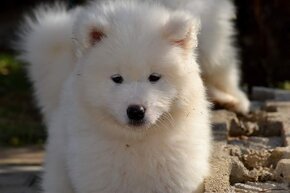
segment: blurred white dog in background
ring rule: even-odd
[[[234,40],[235,30],[232,21],[235,17],[235,8],[230,0],[163,0],[161,1],[171,8],[188,10],[191,14],[201,20],[201,30],[198,36],[199,45],[198,46],[199,55],[198,57],[202,72],[202,76],[207,88],[210,99],[214,102],[228,109],[239,113],[246,114],[249,110],[250,103],[246,96],[239,87],[240,80],[239,61],[237,54],[237,50],[234,44]]]

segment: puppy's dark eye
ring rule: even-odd
[[[112,81],[118,84],[121,84],[123,81],[123,77],[121,75],[117,74],[111,76]]]
[[[152,73],[148,78],[149,81],[153,83],[154,83],[160,80],[161,76],[161,75],[156,73]]]

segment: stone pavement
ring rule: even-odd
[[[205,187],[207,193],[229,193],[233,192],[244,193],[260,193],[264,192],[271,193],[290,193],[290,102],[283,102],[268,101],[260,102],[252,111],[248,116],[240,116],[224,110],[219,110],[214,112],[213,119],[214,147],[212,161],[212,175],[206,180]]]
[[[29,147],[25,148],[16,148],[18,149],[10,148],[0,148],[0,193],[37,193],[39,189],[40,174],[42,169],[41,165],[43,161],[43,157],[44,153],[42,148],[36,147]]]
[[[17,148],[1,148],[0,146],[0,166],[9,165],[41,165],[43,161],[44,152],[42,147],[32,146],[33,147]]]
[[[40,179],[40,175],[41,167],[39,166],[28,166],[22,167],[24,166],[14,167],[10,167],[12,166],[5,168],[1,167],[0,176],[0,192],[3,193],[35,193],[39,191],[39,186],[38,186]]]
[[[211,161],[212,169],[212,174],[205,182],[205,193],[290,193],[290,93],[274,90],[272,94],[270,90],[261,88],[254,88],[254,94],[253,98],[258,101],[252,101],[252,113],[246,116],[241,116],[225,110],[216,110],[213,114],[213,153]],[[39,189],[40,176],[41,172],[41,164],[43,160],[43,149],[32,147],[33,148],[13,149],[0,149],[0,193],[37,193]]]

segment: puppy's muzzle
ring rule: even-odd
[[[130,105],[127,109],[127,115],[129,120],[129,124],[136,126],[142,125],[145,121],[144,120],[146,109],[144,106],[138,105]]]

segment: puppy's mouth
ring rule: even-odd
[[[137,127],[141,127],[146,125],[146,120],[142,119],[143,120],[129,120],[128,123],[129,126]]]

